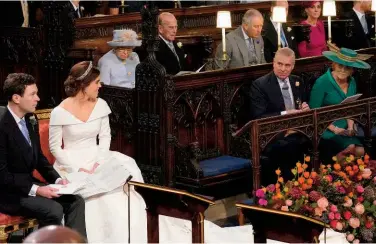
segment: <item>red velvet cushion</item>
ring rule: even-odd
[[[0,225],[17,224],[15,223],[22,222],[20,221],[24,220],[24,218],[20,216],[12,216],[0,213]]]
[[[39,130],[41,149],[42,151],[45,156],[50,163],[53,164],[55,160],[54,156],[51,153],[49,149],[49,119],[43,119],[38,121],[39,125]],[[34,169],[33,176],[36,178],[41,181],[45,183],[47,183],[45,179],[35,170]]]

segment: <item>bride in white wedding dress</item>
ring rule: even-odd
[[[109,122],[110,109],[105,101],[97,97],[98,91],[101,86],[99,79],[99,71],[93,67],[91,62],[84,61],[73,66],[67,79],[64,84],[68,98],[53,110],[51,114],[49,135],[50,149],[56,160],[54,166],[61,176],[69,179],[69,174],[80,171],[90,174],[96,173],[101,170],[101,164],[121,163],[125,165],[133,177],[133,181],[144,182],[140,170],[133,159],[120,153],[109,150],[111,140]],[[88,242],[128,242],[128,198],[121,187],[112,191],[86,198],[86,208],[85,213]],[[204,226],[205,243],[233,243],[240,242],[253,243],[253,231],[250,225],[245,226],[222,228],[206,220]],[[160,216],[159,230],[160,243],[191,243],[191,225],[190,221],[164,216]],[[147,219],[144,199],[132,189],[130,193],[131,205],[131,216],[130,220],[131,226],[131,243],[147,243]],[[96,143],[99,138],[99,144]]]

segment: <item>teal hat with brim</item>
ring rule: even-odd
[[[351,49],[345,48],[341,48],[337,51],[338,50],[332,51],[324,51],[322,54],[330,60],[336,63],[351,67],[363,69],[369,69],[372,67],[367,63],[365,62],[360,59],[360,55],[355,51]]]

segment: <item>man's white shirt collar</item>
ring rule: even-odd
[[[19,118],[12,110],[9,106],[8,104],[7,108],[15,120],[17,124],[18,125],[21,120],[21,118]],[[22,120],[23,119],[25,118],[22,118]]]
[[[245,40],[247,40],[251,38],[251,37],[248,36],[245,32],[242,26],[241,28],[242,32]]]
[[[71,1],[73,0],[70,0],[71,3],[74,8],[75,11],[77,11],[78,7]]]
[[[353,9],[353,10],[356,14],[358,17],[360,21],[361,19],[365,14],[366,13],[362,13],[357,10],[354,8]]]
[[[169,44],[170,43],[174,43],[170,41],[169,41],[164,38],[163,37],[163,36],[159,34],[159,36],[168,46]]]

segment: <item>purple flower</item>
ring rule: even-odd
[[[342,194],[346,193],[346,191],[344,187],[343,186],[339,186],[338,188],[337,186],[337,191],[341,193]]]
[[[267,201],[267,200],[260,198],[262,199],[259,199],[258,203],[260,204],[258,205],[265,206],[266,206],[268,202]]]
[[[256,196],[260,198],[264,198],[265,196],[265,194],[263,190],[262,189],[258,189],[256,192]]]

